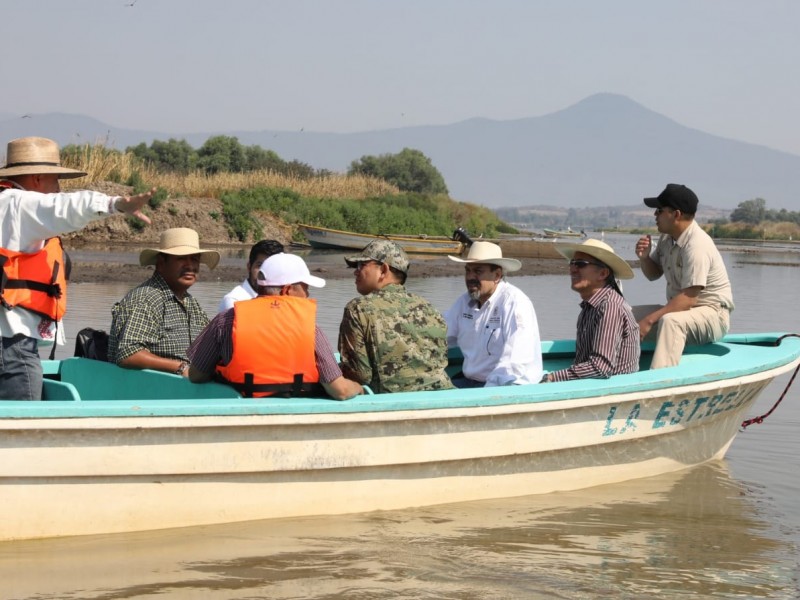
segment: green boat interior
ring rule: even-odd
[[[193,384],[183,377],[156,371],[123,369],[113,364],[82,358],[69,358],[58,361],[43,361],[45,373],[43,399],[50,401],[89,401],[128,400],[133,401],[166,400],[239,399],[239,395],[231,387],[218,383]],[[728,356],[736,345],[757,346],[767,346],[770,342],[774,344],[775,334],[760,334],[764,339],[757,339],[743,335],[726,337],[725,343],[719,343],[687,348],[678,369],[686,370],[692,366]],[[574,340],[559,340],[543,342],[543,357],[545,371],[553,371],[571,365],[574,357]],[[605,381],[629,379],[657,372],[648,371],[652,353],[652,345],[644,344],[639,373],[625,376],[618,376]],[[452,375],[460,371],[461,353],[457,348],[450,351],[448,372]],[[593,380],[595,389],[601,380]],[[550,384],[549,391],[554,391],[553,386],[562,384]]]

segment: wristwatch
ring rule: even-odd
[[[182,360],[178,368],[176,369],[175,374],[178,375],[183,375],[184,372],[189,365],[190,364],[188,361]]]

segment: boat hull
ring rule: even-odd
[[[402,247],[407,253],[416,254],[459,254],[463,248],[462,242],[447,238],[432,236],[376,235],[362,234],[306,225],[299,225],[300,229],[305,235],[312,248],[323,249],[353,249],[360,250],[376,239],[390,239]]]
[[[561,230],[553,230],[544,228],[543,231],[545,237],[552,238],[579,238],[586,237],[586,234],[583,232],[567,231]]]
[[[17,406],[13,417],[0,418],[0,501],[11,518],[0,522],[1,540],[132,531],[273,518],[350,513],[571,490],[676,471],[723,457],[752,404],[773,378],[800,363],[800,352],[774,366],[728,377],[711,376],[713,356],[691,363],[686,371],[707,374],[675,378],[672,386],[654,385],[656,372],[637,373],[597,394],[598,381],[438,392],[433,400],[424,393],[363,397],[353,401],[217,399],[123,403],[98,400],[71,403],[83,407],[67,418],[69,402],[9,403]]]

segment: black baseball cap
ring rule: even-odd
[[[656,198],[644,198],[644,202],[648,207],[655,208],[659,208],[666,207],[678,210],[687,214],[695,214],[699,202],[695,193],[685,185],[670,183],[666,187]]]

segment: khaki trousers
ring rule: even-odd
[[[717,341],[727,334],[730,324],[730,313],[726,308],[710,306],[699,306],[689,310],[669,313],[665,315],[655,324],[646,337],[644,341],[655,341],[656,345],[650,369],[656,369],[678,365],[684,349],[686,345],[700,345]],[[643,305],[633,307],[634,317],[639,321],[649,314],[661,308],[663,305]]]

